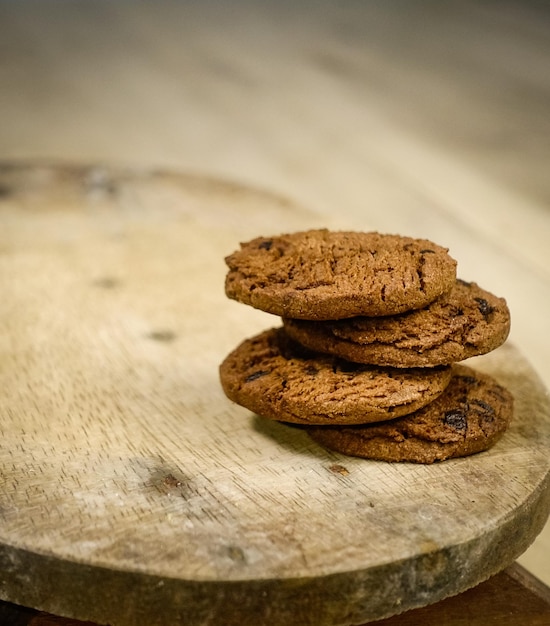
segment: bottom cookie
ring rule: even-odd
[[[462,365],[454,365],[452,378],[445,392],[430,404],[407,416],[382,423],[345,427],[308,427],[307,431],[313,440],[331,450],[353,456],[385,461],[398,462],[431,463],[451,458],[471,455],[488,449],[498,441],[509,425],[513,412],[513,398],[511,393],[489,376]]]

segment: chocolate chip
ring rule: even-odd
[[[488,421],[493,421],[495,417],[495,409],[491,405],[484,401],[476,399],[470,401],[471,406],[472,404],[482,409],[483,417],[485,419]]]
[[[467,416],[463,411],[459,410],[451,410],[446,412],[445,412],[443,420],[445,424],[453,428],[458,431],[465,431],[467,428]]]
[[[260,378],[270,373],[268,372],[270,371],[262,370],[258,370],[247,376],[246,381],[247,382],[251,382]]]
[[[492,313],[493,313],[494,309],[485,299],[478,297],[474,298],[478,304],[478,308],[482,315],[486,318]]]
[[[457,375],[456,374],[455,379],[465,385],[470,386],[474,386],[478,384],[478,380],[473,376],[461,375]]]
[[[435,251],[431,249],[424,249],[420,251],[422,255],[423,254],[427,254],[428,253],[435,254]]]
[[[264,240],[259,244],[259,248],[261,249],[268,250],[268,252],[271,248],[273,244],[273,241],[271,240]]]

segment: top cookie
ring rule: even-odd
[[[241,245],[241,249],[225,258],[229,269],[224,288],[228,297],[270,313],[289,318],[312,320],[333,320],[359,316],[386,316],[424,307],[452,288],[456,278],[456,261],[449,256],[447,250],[427,240],[368,232],[335,232],[324,229],[299,232],[272,237],[259,237]]]

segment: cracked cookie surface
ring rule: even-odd
[[[456,457],[466,456],[486,450],[496,443],[506,430],[512,418],[513,410],[513,399],[511,394],[491,377],[462,365],[455,365],[450,383],[444,392],[432,403],[408,416],[386,422],[353,427],[312,427],[307,430],[311,438],[328,449],[349,455],[384,461],[404,461],[420,463],[430,463]]]
[[[451,367],[399,370],[351,363],[335,357],[318,355],[290,340],[282,328],[267,330],[243,342],[227,356],[220,367],[220,379],[225,393],[231,400],[264,417],[281,421],[304,424],[358,424],[395,418],[412,412],[436,399],[448,385],[451,374]]]
[[[510,313],[505,300],[496,296],[473,283],[457,280],[451,292],[431,303],[428,307],[394,316],[372,318],[358,317],[344,320],[320,322],[284,319],[285,330],[291,337],[311,349],[335,355],[357,362],[396,367],[428,367],[456,362],[491,351],[505,342],[510,330]]]
[[[456,279],[456,261],[450,257],[446,249],[427,240],[372,232],[367,233],[335,231],[321,229],[253,239],[225,259],[229,268],[225,282],[225,290],[228,297],[262,310],[284,317],[313,320],[334,320],[361,315],[376,316],[391,315],[423,307],[451,289]]]

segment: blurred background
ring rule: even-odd
[[[0,0],[0,161],[38,160],[125,165],[205,173],[269,190],[350,225],[429,238],[447,247],[458,261],[459,275],[507,298],[513,317],[513,340],[550,388],[550,70],[550,6],[547,2],[398,0],[393,1],[265,0],[112,1]],[[520,562],[550,584],[550,532],[549,526]]]

